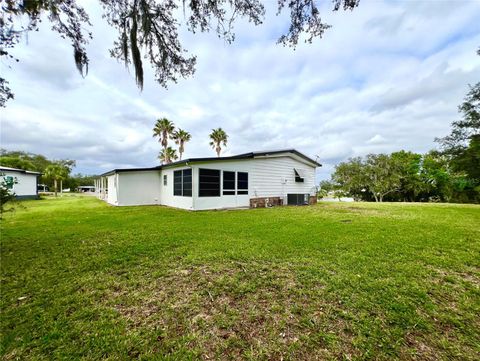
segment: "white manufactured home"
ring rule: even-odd
[[[41,175],[41,173],[37,172],[7,167],[0,166],[0,176],[4,183],[7,189],[11,192],[15,194],[16,198],[22,199],[25,198],[38,198],[38,189],[37,185],[38,183],[38,179]]]
[[[321,165],[314,160],[293,149],[265,152],[252,152],[235,156],[211,158],[192,158],[151,168],[115,169],[105,173],[96,179],[95,187],[98,197],[113,205],[123,206],[136,205],[163,205],[191,210],[223,209],[225,208],[266,207],[278,205],[301,205],[316,202],[315,169]]]

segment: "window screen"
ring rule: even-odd
[[[14,182],[14,178],[11,176],[8,176],[4,177],[4,179],[6,184],[6,188],[9,189],[13,189]]]
[[[308,205],[309,194],[287,194],[287,204],[290,205]]]
[[[199,169],[199,197],[213,197],[220,196],[220,170],[208,169]]]
[[[163,182],[164,186],[167,186],[167,175],[164,175],[163,178]]]
[[[241,195],[244,194],[248,194],[248,173],[244,172],[237,172],[237,194]]]
[[[303,174],[301,173],[296,169],[294,169],[295,175],[295,182],[304,182]]]
[[[174,190],[173,194],[176,196],[182,196],[182,171],[180,170],[176,171],[174,171]]]
[[[223,171],[223,195],[235,195],[235,172],[227,171]]]
[[[190,169],[184,169],[183,172],[183,196],[186,196],[191,197],[192,195],[192,170]]]
[[[192,197],[192,169],[185,169],[183,170],[174,171],[174,196],[183,196]]]

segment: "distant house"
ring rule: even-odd
[[[45,184],[38,184],[37,188],[39,192],[47,192],[49,191],[49,187]]]
[[[113,205],[123,206],[132,205],[163,205],[191,210],[200,210],[245,207],[266,207],[278,205],[301,205],[316,202],[315,169],[321,165],[314,160],[293,149],[264,152],[253,152],[227,157],[205,158],[193,158],[150,168],[115,169],[105,173],[96,179],[95,187],[99,198]]]
[[[38,198],[38,180],[42,173],[30,171],[19,169],[0,166],[0,176],[6,184],[8,189],[15,193],[16,197],[21,199],[26,198]]]
[[[95,192],[95,186],[78,186],[77,188],[77,192],[81,192],[86,193]]]

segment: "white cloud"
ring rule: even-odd
[[[385,144],[386,140],[384,137],[379,134],[377,134],[375,135],[366,142],[369,144]]]

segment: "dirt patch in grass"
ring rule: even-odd
[[[374,217],[380,216],[391,215],[389,211],[377,208],[369,207],[369,208],[358,206],[349,205],[345,205],[340,203],[341,204],[329,205],[328,210],[337,212],[345,215],[350,214],[356,216],[376,216]]]
[[[159,349],[174,351],[176,341],[188,339],[188,347],[199,357],[205,359],[285,359],[306,360],[349,357],[354,356],[356,351],[352,346],[353,335],[350,331],[348,321],[341,317],[344,313],[339,304],[328,298],[321,283],[305,287],[296,273],[290,269],[269,265],[232,263],[215,266],[198,266],[172,270],[166,275],[153,281],[140,292],[136,290],[137,297],[132,303],[130,290],[112,292],[113,307],[127,320],[130,328],[146,327],[157,330]]]
[[[406,334],[405,340],[405,344],[400,353],[400,359],[405,360],[416,360],[435,361],[439,359],[437,352],[424,340],[422,336],[414,333]]]
[[[217,359],[289,360],[362,359],[373,353],[402,359],[431,360],[437,359],[439,355],[455,356],[454,350],[446,349],[439,338],[429,336],[429,332],[413,330],[409,327],[386,334],[389,323],[385,314],[378,313],[370,327],[359,326],[372,316],[358,315],[337,295],[328,290],[328,281],[317,276],[308,276],[302,272],[302,265],[285,263],[281,264],[227,262],[195,266],[178,264],[159,277],[154,278],[134,288],[114,288],[106,300],[127,322],[129,333],[147,329],[155,340],[152,349],[152,353],[175,357],[181,349],[188,349],[195,358],[207,360]],[[436,329],[435,333],[451,343],[461,343],[451,323],[420,312],[419,317],[430,320]],[[445,299],[440,307],[449,307],[449,312],[457,313],[456,305]],[[466,345],[466,352],[475,353],[474,348]]]
[[[446,282],[448,283],[457,284],[461,281],[467,282],[477,288],[480,288],[480,270],[476,267],[471,267],[467,268],[464,272],[451,271],[434,267],[429,267],[435,274],[431,282],[438,283]]]

